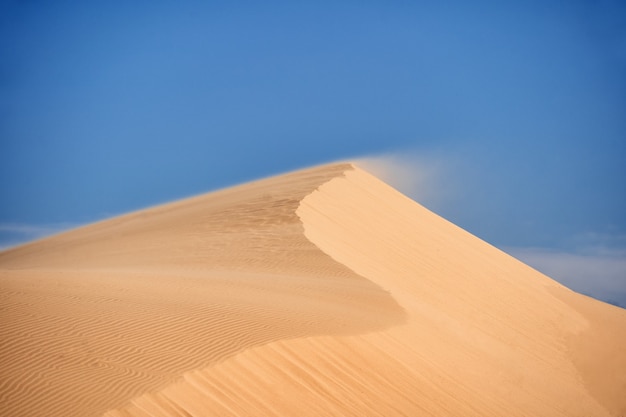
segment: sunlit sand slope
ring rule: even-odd
[[[403,391],[423,399],[423,392],[436,388],[438,393],[430,393],[421,405],[435,401],[448,406],[446,414],[467,415],[626,415],[626,311],[573,292],[425,209],[357,167],[325,184],[303,200],[298,212],[304,223],[306,236],[334,259],[388,290],[407,312],[407,323],[370,336],[374,345],[384,346],[389,357],[401,362],[418,378]],[[425,375],[434,375],[425,383],[420,381]],[[441,411],[434,408],[432,414],[441,416]]]
[[[403,311],[386,291],[334,261],[304,237],[302,225],[295,212],[302,197],[335,175],[340,175],[344,167],[336,166],[279,177],[147,210],[85,227],[0,254],[0,416],[97,416],[112,408],[121,407],[137,395],[163,388],[191,370],[210,366],[249,348],[280,340],[316,335],[360,333],[380,329],[405,320]]]
[[[346,163],[297,172],[109,220],[0,254],[1,337],[0,415],[215,416],[241,415],[456,416],[618,416],[626,414],[626,311],[576,294],[432,213],[365,172]]]

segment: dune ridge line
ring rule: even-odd
[[[38,415],[173,416],[285,415],[612,416],[625,411],[626,369],[625,311],[573,292],[417,204],[353,164],[343,163],[311,168],[136,212],[0,253],[0,293],[2,317],[0,359],[7,371],[0,383],[0,415]]]

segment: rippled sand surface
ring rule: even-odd
[[[352,164],[332,164],[271,178],[117,217],[0,253],[0,416],[312,416],[331,415],[354,416],[618,416],[626,414],[626,311],[579,295],[439,217]]]

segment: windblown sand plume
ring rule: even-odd
[[[626,416],[626,311],[573,292],[436,215],[351,164],[335,164],[296,172],[145,210],[87,226],[0,253],[0,415],[5,416],[304,416]]]

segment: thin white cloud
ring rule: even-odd
[[[0,250],[7,249],[30,241],[54,234],[76,227],[76,225],[68,223],[42,224],[3,223],[0,223]]]
[[[567,252],[541,248],[504,248],[507,252],[536,269],[574,290],[604,301],[626,307],[626,250],[620,249],[610,249],[603,247],[597,248],[588,248],[583,252]]]
[[[8,233],[12,233],[24,235],[28,235],[39,236],[54,232],[55,231],[60,229],[56,226],[49,226],[21,224],[11,223],[0,224],[0,232]]]

